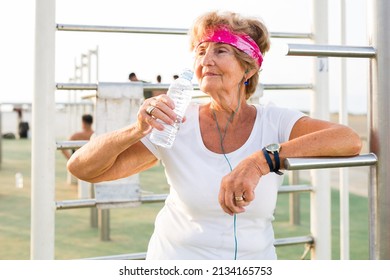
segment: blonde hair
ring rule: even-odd
[[[244,17],[239,14],[232,12],[227,12],[213,11],[204,14],[197,18],[189,32],[190,38],[190,48],[192,52],[195,49],[203,37],[210,31],[220,27],[221,26],[225,26],[234,33],[244,33],[250,36],[255,41],[263,55],[270,49],[270,39],[268,30],[263,22],[256,18]],[[246,100],[255,92],[259,79],[259,68],[255,60],[243,52],[233,47],[236,56],[242,66],[246,69],[257,69],[256,73],[248,80],[248,84],[246,87]]]

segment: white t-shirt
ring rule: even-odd
[[[161,161],[165,168],[167,180],[170,186],[170,192],[162,209],[156,217],[154,232],[149,243],[147,254],[147,259],[233,259],[237,249],[237,259],[276,259],[272,224],[278,189],[282,182],[283,176],[271,173],[261,178],[255,190],[255,200],[246,209],[246,213],[236,214],[236,229],[237,247],[235,246],[234,225],[233,217],[225,213],[219,205],[218,196],[222,177],[230,172],[229,165],[223,154],[214,153],[206,148],[202,140],[199,122],[199,104],[191,103],[186,113],[186,122],[182,124],[171,149],[162,148],[151,143],[148,136],[142,139],[142,143]],[[271,143],[281,143],[288,141],[291,130],[296,121],[305,114],[297,111],[270,106],[255,105],[257,112],[255,123],[249,138],[240,148],[226,155],[233,169],[240,161]]]

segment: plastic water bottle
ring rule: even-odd
[[[191,100],[193,87],[191,81],[193,76],[193,72],[189,69],[185,69],[179,76],[170,86],[168,90],[167,95],[174,101],[175,105],[174,111],[177,115],[177,118],[174,124],[172,125],[167,124],[159,120],[164,126],[164,130],[160,131],[156,129],[153,129],[151,134],[150,139],[154,144],[167,148],[171,148],[175,139],[176,135],[178,131],[186,110]]]

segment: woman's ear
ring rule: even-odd
[[[253,68],[249,70],[250,69],[247,69],[245,71],[245,75],[246,79],[250,79],[257,71],[257,69]]]

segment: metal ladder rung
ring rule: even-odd
[[[100,203],[95,199],[84,199],[70,200],[56,201],[56,209],[59,210],[71,209],[84,208],[90,208],[95,207],[99,205],[106,205],[109,209],[111,204],[112,208],[114,208],[116,204],[133,203],[137,202],[146,203],[153,203],[164,202],[168,195],[169,194],[156,194],[152,195],[143,195],[139,197],[135,198],[124,199],[123,201],[109,203],[107,202]],[[278,193],[306,192],[312,191],[312,186],[306,185],[292,185],[288,186],[280,186]]]
[[[276,239],[274,244],[276,247],[281,246],[293,245],[302,244],[313,244],[315,239],[311,236],[300,236],[298,237],[284,238]],[[142,252],[140,253],[124,254],[116,255],[104,256],[91,258],[87,258],[87,260],[144,260],[146,257],[146,252]]]
[[[367,153],[369,154],[364,154],[356,156],[350,157],[327,157],[305,158],[288,158],[284,160],[284,165],[287,170],[304,170],[313,169],[332,168],[349,167],[366,166],[375,165],[378,160],[374,153]]]
[[[296,237],[280,238],[275,240],[274,244],[276,247],[283,246],[291,245],[304,244],[312,244],[314,243],[314,239],[312,236],[308,235],[309,236],[300,236]]]
[[[136,198],[124,199],[123,201],[110,203],[104,202],[106,203],[100,203],[95,199],[84,199],[70,200],[56,201],[56,209],[59,210],[71,209],[84,208],[90,208],[95,207],[100,205],[98,204],[106,205],[105,209],[106,208],[111,208],[108,206],[112,205],[114,209],[115,204],[124,204],[129,203],[129,204],[138,202],[147,203],[153,203],[164,202],[168,194],[157,194],[155,195],[144,195]]]
[[[146,258],[146,252],[143,252],[141,253],[123,254],[117,255],[103,256],[99,257],[87,258],[83,260],[145,260]]]
[[[304,192],[309,192],[313,191],[313,187],[309,185],[284,185],[279,187],[278,193],[287,193]]]
[[[77,149],[81,147],[87,143],[89,142],[85,140],[78,140],[76,141],[58,141],[56,142],[56,146],[57,150],[72,149]]]

